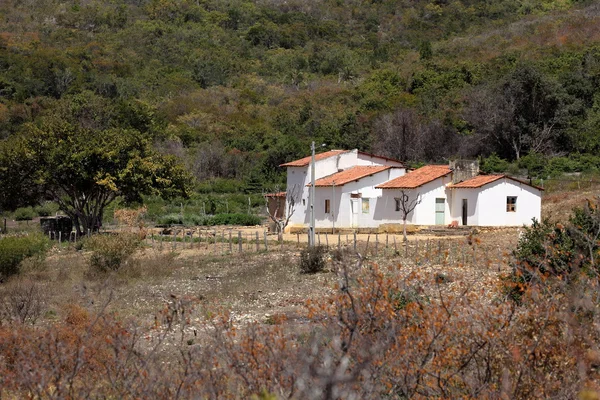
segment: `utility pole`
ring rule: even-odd
[[[332,234],[336,233],[335,232],[335,180],[333,180],[332,191],[332,207],[331,211],[332,221]]]
[[[311,148],[311,178],[310,201],[310,215],[309,238],[309,246],[315,246],[315,212],[314,208],[315,192],[315,143],[316,142],[312,141]]]

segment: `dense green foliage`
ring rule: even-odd
[[[531,227],[527,227],[520,239],[517,248],[514,252],[515,260],[513,274],[507,278],[509,295],[517,299],[529,285],[547,282],[564,282],[577,281],[580,272],[595,277],[600,276],[600,197],[593,201],[589,201],[585,207],[573,209],[573,214],[566,225],[545,221],[541,222],[535,221]]]
[[[23,236],[6,236],[0,240],[0,280],[18,273],[20,264],[26,257],[43,257],[50,247],[49,238],[41,234],[31,234]]]
[[[416,1],[300,0],[281,1],[225,0],[88,0],[6,0],[0,6],[0,138],[57,133],[78,135],[95,143],[116,135],[123,141],[148,141],[163,153],[178,156],[201,183],[201,190],[260,192],[266,183],[284,180],[279,164],[306,155],[312,139],[331,148],[359,148],[415,163],[495,154],[508,162],[519,161],[533,154],[547,158],[574,152],[584,158],[600,151],[600,36],[595,28],[600,22],[600,10],[594,2],[581,0]],[[26,144],[13,140],[0,148],[0,202],[3,209],[32,204],[40,197],[39,177],[27,163],[14,155],[28,150]],[[79,160],[67,159],[52,166],[60,173],[72,169]],[[551,171],[589,168],[586,162],[556,166]],[[502,162],[485,166],[492,172],[502,168]]]
[[[251,226],[260,225],[262,221],[261,218],[255,215],[243,214],[224,214],[208,215],[204,216],[195,214],[178,214],[172,213],[159,217],[156,222],[158,225],[176,225],[199,226],[233,225],[242,226]]]

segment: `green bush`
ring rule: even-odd
[[[490,156],[481,160],[480,170],[484,173],[502,173],[507,171],[509,167],[509,162],[499,157],[496,153],[492,153]]]
[[[16,221],[21,221],[32,220],[35,216],[36,218],[36,213],[32,207],[23,207],[17,209],[14,214],[14,217]]]
[[[35,212],[36,212],[38,216],[43,217],[54,215],[59,209],[58,205],[55,203],[49,202],[47,202],[43,204],[36,207],[35,208]]]
[[[218,214],[206,220],[205,225],[215,226],[213,225],[230,225],[251,226],[260,225],[262,221],[260,217],[254,215],[244,214]]]
[[[159,225],[179,225],[183,224],[183,217],[181,214],[171,213],[172,214],[167,214],[159,217],[155,222]]]
[[[84,247],[92,252],[90,259],[90,265],[93,270],[101,272],[115,271],[125,264],[128,260],[135,252],[139,248],[141,241],[138,235],[129,233],[123,233],[114,235],[96,235],[86,240]]]
[[[600,244],[598,238],[600,238],[600,197],[593,201],[589,201],[585,207],[573,209],[574,213],[567,224],[534,221],[531,227],[527,227],[520,238],[516,249],[513,253],[515,260],[512,274],[506,277],[504,282],[505,292],[513,299],[518,301],[526,289],[532,285],[542,285],[549,286],[556,282],[568,284],[578,279],[580,273],[595,276],[600,275]]]
[[[326,264],[325,258],[326,248],[323,246],[313,246],[302,250],[300,254],[300,272],[305,274],[312,273],[322,272],[325,268]]]
[[[18,273],[20,264],[25,258],[32,257],[43,257],[51,246],[47,237],[40,233],[23,236],[10,236],[0,239],[0,278],[4,278]]]

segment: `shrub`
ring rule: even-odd
[[[50,247],[50,242],[45,236],[41,234],[33,234],[25,236],[9,236],[0,240],[0,278],[4,278],[18,273],[20,264],[25,258],[34,256],[43,257]]]
[[[14,217],[16,221],[26,221],[31,220],[37,215],[32,207],[23,207],[17,209],[14,214]]]
[[[45,301],[45,293],[39,284],[31,281],[24,281],[22,282],[14,282],[6,291],[1,299],[0,306],[0,312],[4,318],[12,322],[18,322],[23,324],[27,322],[34,324],[42,314]]]
[[[38,216],[43,217],[54,215],[59,209],[58,205],[55,203],[49,202],[47,202],[43,204],[36,207],[35,208],[35,212],[36,212]]]
[[[325,260],[325,254],[326,248],[322,246],[313,246],[302,250],[300,254],[300,272],[305,274],[312,273],[322,272],[325,268],[326,263]]]
[[[135,253],[140,244],[140,239],[138,235],[130,233],[122,233],[117,235],[96,235],[87,240],[85,244],[86,249],[91,250],[92,254],[90,258],[90,265],[92,269],[100,272],[115,271],[125,264],[130,257]]]
[[[248,226],[261,225],[261,218],[257,216],[253,215],[245,214],[218,214],[210,218],[207,222],[206,220],[206,225],[233,225]]]
[[[589,201],[586,207],[574,209],[574,213],[567,224],[553,224],[548,221],[539,222],[535,221],[531,227],[527,227],[520,239],[516,249],[513,253],[515,257],[512,274],[505,278],[505,291],[511,298],[518,300],[527,287],[533,284],[543,283],[547,286],[556,282],[569,283],[578,279],[578,273],[583,272],[589,275],[597,276],[600,272],[600,261],[598,256],[600,233],[600,198],[596,198],[595,202]]]

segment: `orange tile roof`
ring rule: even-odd
[[[309,156],[304,158],[286,163],[280,165],[280,167],[303,167],[308,166],[311,161],[311,156]],[[320,153],[315,155],[315,161],[318,161],[347,152],[347,150],[331,150],[326,152]]]
[[[269,193],[264,194],[264,197],[286,197],[286,193],[284,190],[283,192]]]
[[[452,188],[478,188],[495,181],[505,177],[505,175],[479,175],[474,177],[458,183],[449,186]]]
[[[402,176],[389,181],[375,187],[377,188],[386,189],[413,189],[421,186],[434,180],[450,174],[452,171],[447,165],[428,165],[409,172]]]
[[[459,183],[448,186],[451,188],[478,188],[503,178],[509,179],[514,181],[543,191],[544,189],[535,185],[529,183],[509,176],[501,174],[502,175],[479,175]]]
[[[315,187],[341,186],[346,184],[377,173],[392,168],[391,166],[356,166],[347,169],[319,179],[315,183]],[[306,185],[310,187],[310,184]]]

